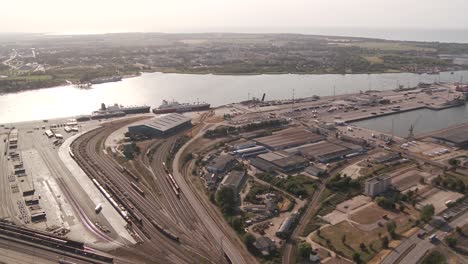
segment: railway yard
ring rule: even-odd
[[[218,107],[207,111],[161,116],[150,114],[134,114],[123,117],[78,122],[72,118],[35,121],[13,124],[2,124],[0,128],[0,192],[0,255],[9,263],[251,263],[267,261],[274,263],[309,263],[314,259],[325,263],[352,262],[357,253],[362,261],[372,263],[415,263],[426,254],[443,246],[416,235],[421,230],[433,230],[431,223],[420,220],[419,213],[426,206],[433,206],[435,215],[454,228],[468,225],[465,220],[468,177],[467,126],[463,123],[449,129],[450,134],[443,131],[414,135],[410,123],[408,137],[401,137],[387,131],[377,131],[355,125],[356,121],[424,109],[435,111],[456,107],[466,107],[463,99],[468,96],[452,84],[436,84],[391,91],[367,91],[358,94],[271,101],[252,100]],[[386,248],[381,241],[381,234],[387,235],[386,225],[391,221],[396,222],[398,235],[389,240],[393,248],[405,248],[399,253]],[[313,251],[305,258],[296,252],[303,243],[309,244]],[[435,231],[441,241],[451,233]],[[460,264],[467,260],[465,255],[455,254]],[[362,237],[368,237],[367,241],[358,242]],[[408,240],[416,246],[406,246]]]

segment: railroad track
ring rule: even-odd
[[[129,224],[134,232],[141,238],[142,244],[136,248],[160,257],[157,261],[175,263],[219,263],[217,258],[218,252],[212,253],[217,249],[216,244],[208,231],[197,219],[188,201],[181,194],[178,198],[169,183],[164,177],[162,166],[154,172],[154,166],[148,166],[148,173],[152,178],[152,183],[141,175],[130,173],[123,168],[109,155],[103,151],[103,142],[114,130],[138,120],[134,118],[116,121],[84,134],[73,142],[70,149],[70,153],[87,175],[104,190],[115,203],[112,203]],[[156,158],[152,160],[154,165],[164,159],[167,152],[171,147],[175,138],[170,138],[162,143],[155,153]],[[163,194],[159,196],[152,192],[156,187]]]
[[[14,242],[19,243],[52,252],[86,262],[87,263],[113,263],[114,258],[86,248],[83,243],[52,235],[48,233],[18,226],[3,222],[0,222],[0,239],[7,240]]]

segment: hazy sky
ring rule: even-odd
[[[83,33],[144,31],[169,32],[227,31],[239,31],[243,28],[287,31],[294,28],[334,27],[446,28],[468,28],[468,1],[464,0],[270,0],[73,0],[0,0],[0,32],[52,32]]]

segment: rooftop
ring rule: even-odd
[[[316,143],[303,148],[298,149],[303,155],[311,157],[321,156],[324,155],[338,152],[347,150],[347,148],[336,144],[325,141],[321,141],[321,142]]]
[[[388,175],[381,175],[374,177],[366,180],[366,183],[376,183],[382,181],[386,179],[390,179],[391,177]]]
[[[244,179],[245,173],[244,171],[240,171],[234,170],[235,171],[231,171],[224,179],[223,178],[222,185],[227,186],[233,186],[237,189],[240,185],[243,179]]]
[[[235,157],[231,155],[220,155],[209,162],[208,166],[212,167],[219,170],[224,170],[224,169],[227,165],[228,164],[234,160],[235,160]]]
[[[167,115],[149,120],[145,125],[154,128],[163,132],[164,132],[170,129],[191,121],[191,118],[185,116],[177,113],[172,113]]]
[[[277,149],[275,150],[281,149],[288,148],[322,140],[323,140],[323,137],[317,134],[311,132],[305,129],[292,128],[276,132],[272,135],[258,138],[254,139],[257,143],[265,146],[272,149]]]

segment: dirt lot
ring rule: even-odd
[[[366,204],[370,202],[371,202],[371,198],[367,197],[368,196],[359,195],[350,200],[344,201],[346,202],[341,203],[336,206],[336,210],[337,210],[344,213],[348,213],[353,210]]]
[[[361,209],[355,212],[349,216],[350,219],[358,223],[363,224],[372,224],[378,221],[379,220],[383,219],[382,216],[384,215],[388,215],[390,219],[395,217],[396,216],[392,212],[385,210],[378,206],[374,204],[369,206],[368,206]]]

